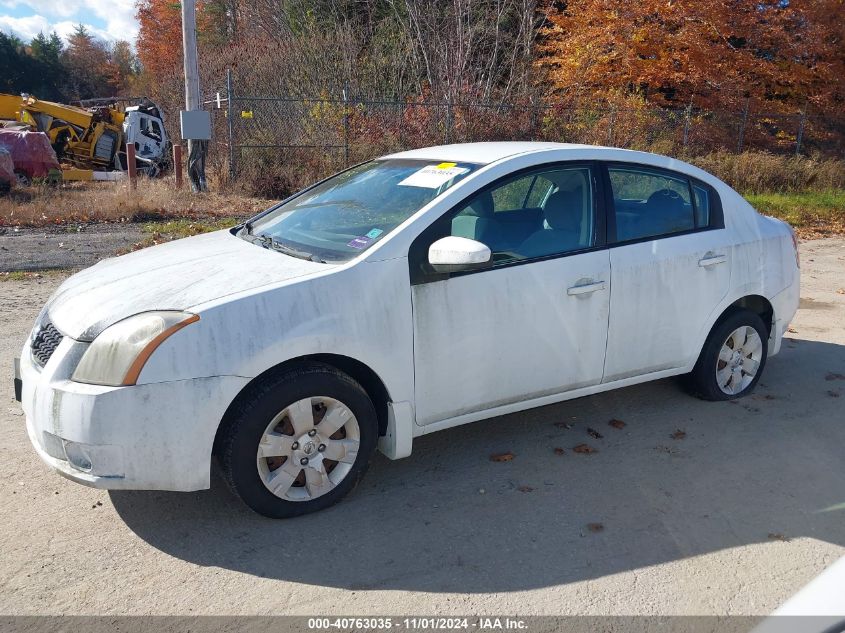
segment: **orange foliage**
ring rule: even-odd
[[[770,108],[794,111],[809,102],[821,110],[832,110],[845,96],[845,53],[842,42],[845,8],[841,0],[642,0],[631,2],[599,0],[571,0],[563,7],[552,11],[541,48],[540,65],[546,69],[557,94],[577,102],[599,98],[613,101],[634,95],[660,106],[694,104],[699,107],[741,105],[748,96],[765,102]]]
[[[138,57],[145,71],[155,76],[166,75],[182,65],[182,36],[181,7],[179,3],[172,0],[138,0],[136,16],[139,22],[139,33],[137,43]]]

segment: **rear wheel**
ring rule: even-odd
[[[707,400],[728,400],[744,396],[753,390],[761,375],[766,361],[768,333],[762,319],[756,314],[747,310],[740,310],[729,315],[714,327],[706,342],[696,365],[689,377],[690,386],[695,394]]]
[[[365,472],[377,441],[378,427],[375,409],[367,394],[356,381],[334,368],[320,364],[310,364],[277,375],[258,384],[242,399],[243,403],[226,422],[221,432],[218,451],[224,476],[237,495],[256,512],[272,518],[285,518],[313,512],[331,506],[351,491]]]

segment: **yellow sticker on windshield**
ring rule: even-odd
[[[435,167],[438,169],[449,169],[456,166],[458,164],[454,162],[444,162],[439,164]]]

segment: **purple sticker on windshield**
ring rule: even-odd
[[[357,249],[363,249],[370,244],[373,240],[366,236],[361,236],[353,239],[347,243],[347,246]]]

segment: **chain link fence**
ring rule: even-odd
[[[358,99],[348,94],[301,97],[237,94],[229,74],[225,88],[207,102],[212,109],[215,128],[211,150],[211,165],[231,182],[246,178],[260,181],[260,189],[282,192],[292,190],[351,165],[386,153],[431,145],[480,141],[533,140],[607,145],[681,156],[695,156],[717,151],[740,152],[750,150],[792,155],[815,155],[837,158],[845,157],[845,117],[818,116],[805,111],[791,115],[752,111],[748,106],[742,111],[705,110],[689,107],[680,110],[651,108],[571,107],[547,102],[501,103],[454,103],[416,99]]]

